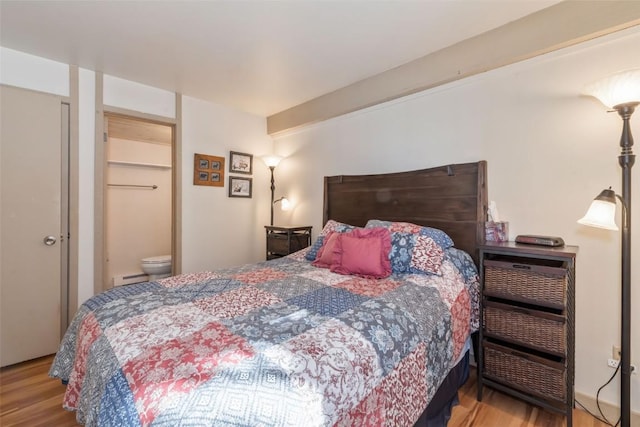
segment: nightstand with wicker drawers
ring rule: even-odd
[[[482,279],[482,292],[480,342],[478,372],[478,400],[482,400],[482,388],[486,385],[555,412],[564,413],[567,417],[567,426],[572,426],[572,411],[574,404],[574,353],[575,331],[574,319],[575,295],[575,260],[578,248],[574,246],[550,247],[528,245],[506,242],[480,246],[480,271]]]

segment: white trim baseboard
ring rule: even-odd
[[[599,415],[599,413],[595,397],[577,392],[575,394],[575,400],[578,401],[593,414]],[[620,411],[619,406],[604,401],[600,401],[600,407],[605,415],[614,425],[620,416]],[[640,426],[640,412],[631,412],[631,426]],[[580,406],[576,403],[575,407],[580,408]]]

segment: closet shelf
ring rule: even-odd
[[[115,160],[107,160],[108,164],[128,166],[144,167],[164,169],[171,169],[172,167],[171,165],[136,162],[123,161]]]

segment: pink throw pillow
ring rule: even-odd
[[[388,277],[391,273],[391,265],[389,259],[389,253],[391,249],[391,239],[389,229],[381,228],[357,229],[347,233],[338,234],[336,239],[333,262],[329,270],[340,274],[353,275],[368,278],[383,278]]]
[[[334,258],[334,253],[337,237],[342,233],[331,231],[326,236],[323,244],[319,250],[315,260],[312,264],[317,267],[324,268],[330,268]]]

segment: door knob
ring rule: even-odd
[[[53,246],[56,242],[57,241],[55,237],[50,235],[48,236],[46,236],[43,240],[44,244],[48,246]]]

